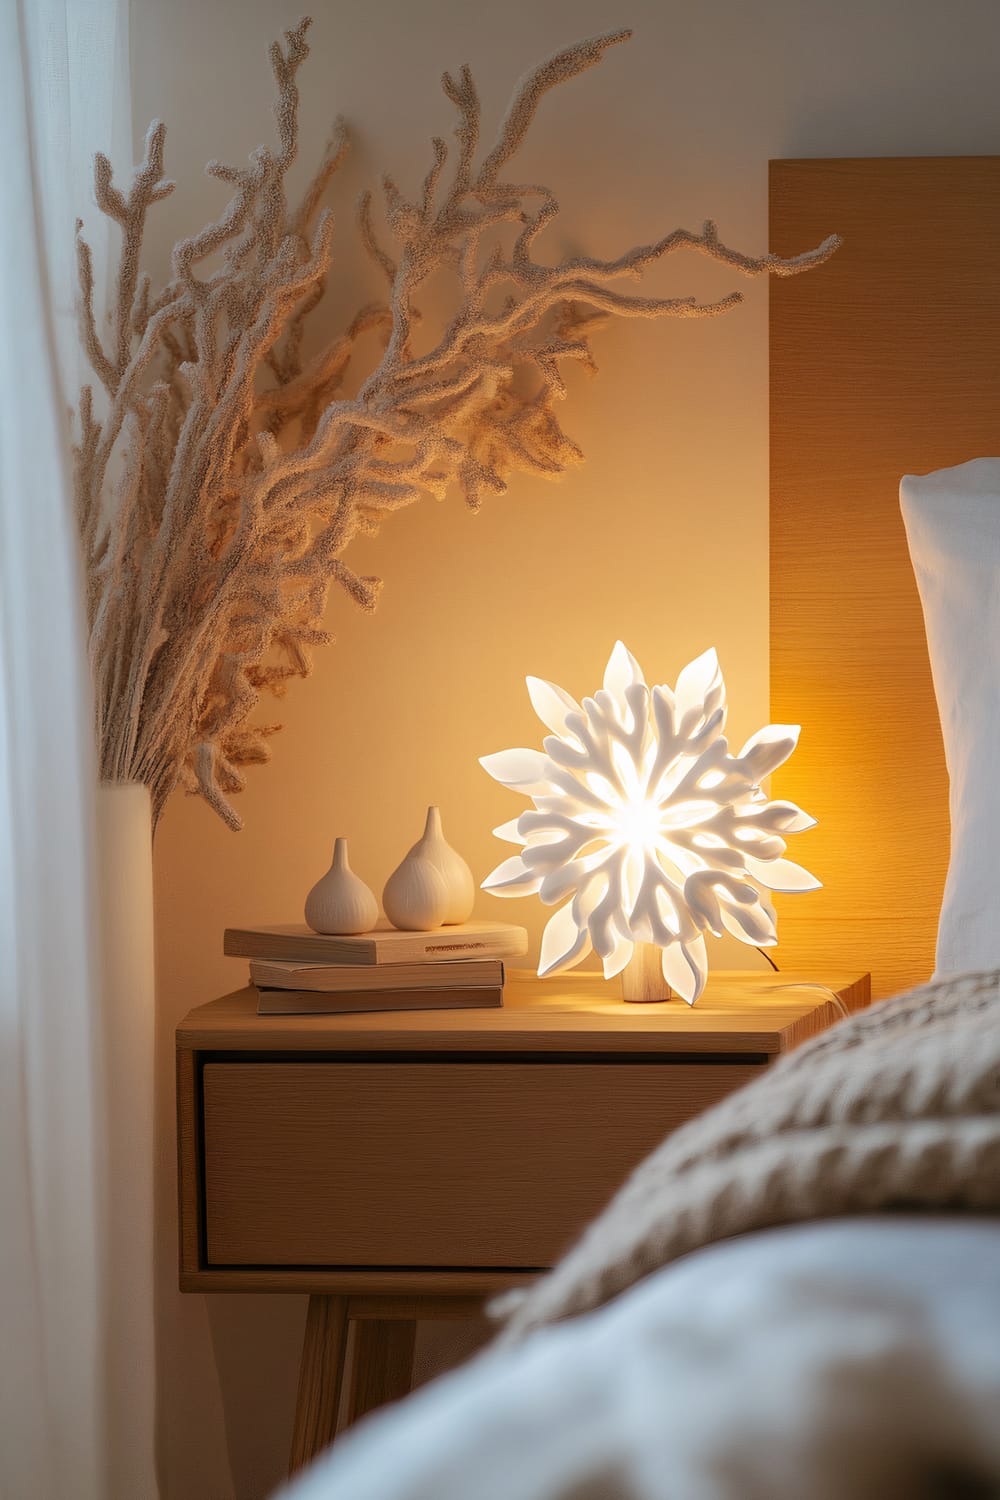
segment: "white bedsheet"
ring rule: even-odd
[[[1000,1495],[1000,1221],[876,1217],[799,1226],[719,1244],[658,1273],[594,1314],[539,1332],[518,1349],[485,1353],[397,1406],[362,1422],[284,1492],[282,1500],[910,1500],[959,1500]]]

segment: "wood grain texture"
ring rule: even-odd
[[[354,1329],[348,1423],[410,1388],[416,1317],[472,1316],[485,1297],[532,1280],[535,1270],[551,1264],[645,1154],[670,1130],[760,1073],[770,1060],[869,1000],[867,977],[827,976],[828,994],[813,976],[716,975],[696,1011],[677,1001],[641,1006],[642,1022],[596,975],[571,976],[570,984],[543,984],[531,975],[512,976],[503,1011],[258,1018],[252,988],[191,1011],[177,1032],[181,1290],[310,1292],[290,1462],[293,1473],[335,1438],[350,1325]]]
[[[675,998],[674,992],[662,975],[662,950],[650,942],[639,942],[634,945],[632,956],[621,973],[619,981],[623,1001],[630,1003],[650,1003],[663,1002]]]
[[[425,989],[394,989],[346,991],[335,993],[310,990],[268,989],[258,988],[258,1015],[328,1014],[438,1009],[457,1010],[484,1007],[500,1007],[504,1001],[502,984]]]
[[[350,1392],[346,1420],[349,1425],[370,1412],[405,1396],[411,1389],[417,1322],[410,1320],[363,1320],[354,1325],[354,1350]]]
[[[550,1266],[606,1201],[628,1173],[671,1130],[761,1073],[760,1065],[709,1064],[455,1063],[207,1063],[203,1074],[207,1264],[523,1268]]]
[[[179,1273],[179,1288],[182,1292],[311,1294],[315,1293],[367,1297],[389,1297],[406,1296],[443,1304],[456,1297],[479,1303],[508,1289],[530,1284],[538,1274],[533,1271],[508,1271],[431,1269],[411,1271],[390,1267],[377,1270],[348,1270],[319,1267],[297,1268],[264,1266],[249,1268],[203,1268]]]
[[[334,1060],[341,1053],[384,1056],[386,1066],[427,1053],[439,1059],[454,1052],[489,1058],[566,1059],[604,1066],[623,1056],[648,1060],[690,1056],[774,1056],[834,1023],[840,1005],[851,1011],[869,1002],[868,978],[815,970],[811,976],[716,973],[696,1008],[674,1001],[635,1008],[623,1004],[597,974],[578,974],[547,982],[522,973],[510,977],[504,1010],[463,1015],[423,1014],[293,1018],[259,1018],[253,1012],[253,992],[245,989],[191,1012],[178,1029],[179,1166],[182,1233],[180,1287],[186,1291],[321,1293],[376,1298],[482,1299],[531,1280],[532,1271],[466,1264],[413,1268],[290,1264],[206,1265],[204,1255],[200,1067],[217,1053],[258,1056],[262,1067],[284,1062],[284,1053]],[[561,1169],[574,1172],[576,1160],[572,1148]],[[837,996],[837,1004],[816,984],[824,980]],[[639,1064],[628,1062],[626,1087]]]
[[[511,958],[527,952],[527,930],[511,923],[477,920],[424,931],[398,930],[382,919],[371,932],[353,935],[319,934],[301,924],[250,929],[226,929],[222,940],[226,955],[291,962],[341,963],[352,965],[387,965],[445,958]]]
[[[339,1296],[313,1295],[309,1300],[300,1369],[288,1473],[294,1474],[332,1441],[335,1434],[346,1359],[348,1324],[347,1300]]]
[[[500,959],[480,959],[472,961],[459,959],[432,963],[394,963],[388,976],[383,965],[308,964],[258,960],[249,960],[250,980],[260,988],[312,992],[319,998],[351,991],[382,992],[387,988],[387,978],[391,977],[393,989],[460,988],[476,986],[503,986],[504,966]]]
[[[775,794],[793,798],[820,820],[797,848],[803,862],[825,882],[823,892],[779,900],[779,956],[790,964],[871,969],[875,998],[927,979],[933,969],[936,926],[948,855],[948,788],[922,618],[898,504],[899,478],[997,453],[1000,436],[1000,157],[784,161],[770,164],[770,246],[780,254],[835,229],[846,242],[830,263],[804,277],[771,283],[771,595],[772,717],[804,725],[799,750],[774,781]]]
[[[197,1088],[195,1058],[190,1050],[178,1049],[176,1056],[178,1183],[178,1212],[179,1264],[182,1275],[197,1271],[201,1262],[200,1249],[202,1178],[202,1163],[200,1133],[201,1111]]]
[[[789,966],[789,973],[722,971],[711,974],[705,992],[693,1008],[679,999],[635,1006],[622,1002],[616,983],[607,984],[599,974],[573,973],[542,981],[526,970],[509,970],[502,1009],[465,1012],[370,1013],[335,1016],[257,1016],[255,991],[247,987],[192,1010],[177,1026],[177,1046],[182,1050],[411,1052],[522,1052],[624,1053],[741,1052],[777,1055],[814,1033],[816,1008],[824,1003],[811,985],[827,985],[849,1006],[867,1002],[867,980],[844,953],[837,965]]]
[[[483,1299],[457,1296],[443,1297],[358,1296],[349,1298],[349,1315],[352,1320],[435,1320],[470,1319],[478,1317],[482,1311]]]

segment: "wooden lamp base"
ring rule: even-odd
[[[662,950],[654,944],[639,941],[634,947],[633,955],[621,974],[622,997],[626,1002],[641,1003],[660,1002],[674,997],[674,992],[662,976]]]

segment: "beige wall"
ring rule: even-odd
[[[167,811],[156,846],[160,999],[160,1223],[161,1445],[167,1500],[246,1500],[268,1492],[284,1461],[303,1308],[301,1298],[181,1298],[174,1290],[171,1028],[187,1008],[241,982],[243,966],[220,956],[225,924],[296,919],[305,890],[325,867],[335,834],[350,837],[354,867],[377,888],[418,831],[426,803],[441,803],[447,832],[481,878],[502,854],[488,830],[519,807],[477,767],[479,754],[539,738],[522,683],[526,671],[553,678],[577,694],[591,690],[618,634],[661,681],[714,642],[728,679],[735,736],[756,728],[767,707],[766,288],[749,282],[745,307],[711,323],[620,324],[598,335],[599,378],[573,380],[566,425],[587,450],[587,464],[555,486],[524,479],[474,517],[455,498],[406,511],[349,556],[354,566],[385,577],[384,601],[370,618],[336,597],[329,612],[338,645],[319,654],[312,680],[292,686],[271,766],[254,772],[239,805],[247,828],[235,837],[200,802],[178,799]],[[497,119],[515,76],[566,41],[631,22],[637,39],[545,103],[521,162],[525,176],[557,187],[565,209],[551,246],[609,254],[712,214],[731,243],[754,249],[765,246],[767,158],[800,155],[954,154],[1000,151],[1000,99],[995,84],[1000,26],[993,0],[837,0],[833,3],[631,0],[512,0],[489,7],[464,0],[317,0],[312,57],[302,78],[305,141],[317,147],[329,115],[341,109],[357,131],[357,151],[338,189],[343,305],[353,307],[365,275],[353,245],[349,201],[389,165],[405,187],[424,173],[427,137],[449,130],[449,109],[436,84],[441,69],[471,62],[489,120]],[[162,267],[170,243],[219,207],[218,188],[198,174],[208,156],[237,159],[271,133],[265,46],[300,7],[270,0],[133,0],[132,43],[137,127],[155,114],[168,120],[168,169],[182,187],[159,215],[151,256]],[[728,291],[735,278],[679,258],[649,283],[662,294]],[[488,903],[480,910],[526,921],[537,939],[543,914],[535,903]]]

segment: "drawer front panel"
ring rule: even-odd
[[[207,1062],[203,1070],[206,1241],[208,1266],[544,1267],[552,1264],[632,1169],[668,1132],[763,1070],[749,1064],[583,1064]]]

